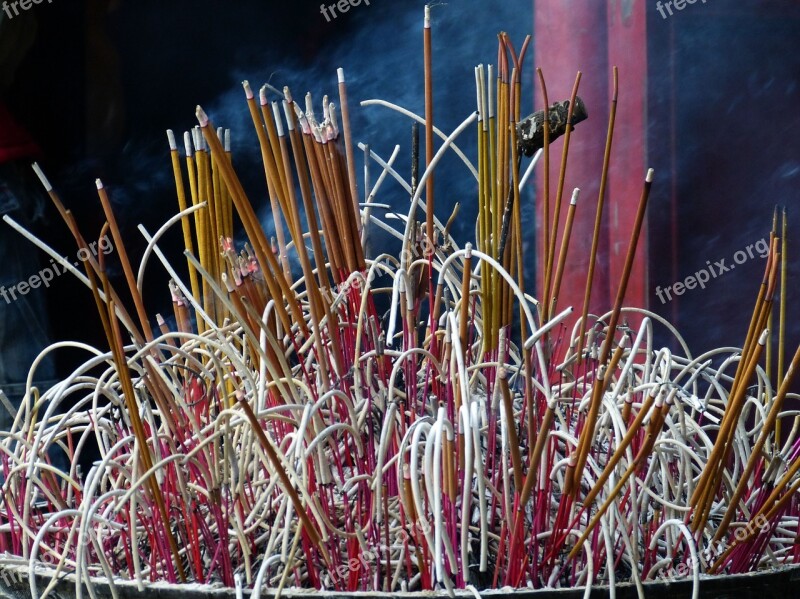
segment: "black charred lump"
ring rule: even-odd
[[[540,110],[527,117],[517,124],[518,144],[519,151],[529,157],[533,155],[544,146],[544,111]],[[549,140],[551,143],[567,131],[567,122],[569,106],[569,100],[553,103],[548,112],[550,132]],[[572,128],[589,117],[584,103],[580,97],[576,97],[575,105],[572,116]]]

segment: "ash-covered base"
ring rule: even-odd
[[[719,599],[782,599],[793,596],[800,580],[800,566],[790,566],[780,569],[747,574],[720,576],[700,576],[700,597]],[[174,585],[163,583],[149,584],[142,590],[132,581],[117,581],[115,585],[118,599],[235,599],[236,594],[233,589],[196,584]],[[306,589],[286,589],[280,596],[290,599],[310,598],[334,599],[350,597],[365,599],[448,597],[447,592],[393,593],[374,592],[354,593],[323,592]],[[32,599],[28,568],[14,563],[0,563],[0,599]],[[532,590],[507,588],[482,592],[481,597],[492,598],[511,596],[520,599],[579,599],[585,596],[585,588]],[[648,582],[643,585],[646,599],[684,599],[692,596],[693,585],[690,578],[677,581]],[[69,574],[62,577],[48,596],[53,599],[72,599],[76,598],[75,577]],[[98,599],[111,599],[113,595],[108,581],[93,578],[93,589]],[[638,597],[636,587],[629,583],[616,585],[616,598],[621,599],[633,599]],[[607,586],[592,587],[589,597],[593,599],[607,598],[610,594]],[[37,573],[35,577],[40,594],[53,579],[45,573]],[[464,591],[456,591],[456,598],[474,598],[474,594]],[[266,590],[260,595],[265,598],[275,598],[275,592]],[[83,584],[83,597],[89,597],[89,589]],[[250,591],[244,591],[244,597],[250,597]]]

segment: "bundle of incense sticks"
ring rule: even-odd
[[[218,130],[198,106],[198,127],[185,135],[185,160],[171,131],[168,137],[179,212],[154,234],[138,227],[148,244],[136,271],[125,248],[105,184],[97,183],[99,197],[124,275],[125,291],[108,280],[104,255],[87,260],[84,274],[8,216],[3,220],[71,271],[89,287],[107,338],[108,350],[67,342],[44,349],[41,358],[66,346],[86,352],[86,362],[52,389],[30,388],[10,431],[0,439],[3,469],[0,550],[53,577],[45,589],[31,576],[31,595],[50,596],[60,575],[69,574],[78,594],[101,579],[113,589],[117,581],[221,584],[242,591],[299,587],[345,592],[520,587],[550,588],[634,583],[642,597],[647,580],[693,576],[696,592],[700,573],[736,573],[798,562],[800,419],[786,407],[800,352],[785,366],[785,292],[780,294],[778,347],[771,350],[778,385],[762,366],[777,289],[786,289],[786,225],[775,220],[769,257],[742,350],[722,348],[693,357],[678,331],[660,316],[623,304],[654,174],[644,176],[640,205],[630,243],[614,304],[606,314],[588,314],[616,111],[617,70],[583,311],[557,305],[578,197],[577,189],[562,218],[566,166],[580,74],[570,97],[553,205],[547,175],[555,132],[545,114],[542,150],[526,164],[516,132],[525,91],[519,78],[529,39],[518,54],[506,34],[499,35],[499,65],[476,68],[477,110],[449,135],[433,126],[431,22],[427,9],[422,37],[426,68],[426,117],[382,100],[364,101],[403,113],[415,124],[410,175],[363,144],[366,165],[360,190],[344,73],[338,72],[339,106],[324,97],[320,117],[310,96],[301,108],[287,88],[280,95],[242,85],[263,161],[266,187],[259,200],[246,194],[236,173],[227,131]],[[545,283],[538,301],[525,292],[519,194],[540,155],[545,163],[540,261]],[[467,176],[474,177],[478,211],[475,242],[461,245],[449,234],[455,210],[440,187],[434,211],[433,173],[443,155],[452,152],[462,159]],[[146,274],[159,267],[169,273],[174,316],[149,315],[140,293]],[[401,253],[369,256],[362,247],[370,226],[400,240]],[[78,245],[89,246],[78,224],[37,165],[36,170]],[[379,200],[392,179],[410,198],[406,217]],[[173,261],[158,246],[171,228],[180,228],[187,252]],[[459,134],[477,125],[475,163],[456,144]],[[269,203],[276,237],[268,239],[256,214]],[[679,351],[653,347],[656,327],[669,334]],[[419,124],[425,124],[425,169],[419,170]],[[542,72],[537,72],[544,106],[550,106]],[[100,456],[85,474],[80,467],[94,451]],[[70,467],[56,468],[58,453]]]

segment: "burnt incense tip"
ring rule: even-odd
[[[333,130],[333,136],[337,138],[339,133],[338,120],[336,106],[334,103],[330,103],[328,109],[328,117],[331,126]]]
[[[43,172],[39,164],[35,162],[31,165],[33,169],[43,186],[48,193],[53,190],[52,186],[47,178]]]
[[[307,92],[306,96],[305,94],[306,115],[310,122],[314,120],[313,98],[311,93]]]
[[[232,293],[235,291],[235,287],[228,276],[226,272],[221,274],[221,279],[228,293]]]
[[[195,153],[199,152],[204,150],[203,137],[201,132],[199,126],[195,126],[191,132]]]
[[[290,132],[295,130],[295,126],[290,106],[290,103],[286,100],[282,101],[283,110],[287,125],[287,127]]]
[[[98,190],[104,189],[104,186],[101,180],[101,179],[97,178],[95,182]]]
[[[186,155],[187,157],[191,157],[193,155],[192,144],[192,134],[188,131],[184,133],[184,143]]]
[[[578,199],[580,194],[580,190],[579,188],[575,188],[573,192],[572,197],[570,203],[572,206],[577,205]]]
[[[168,129],[167,132],[168,141],[169,145],[171,151],[176,151],[177,149],[177,144],[174,132],[170,129]]]
[[[260,88],[259,93],[259,100],[261,105],[265,107],[269,103],[267,94],[268,90],[266,83],[265,85]]]
[[[246,98],[249,100],[254,98],[254,94],[248,80],[244,80],[242,83],[243,88],[246,95]]]
[[[647,172],[646,178],[646,182],[648,183],[652,183],[654,179],[654,169],[650,168]]]
[[[431,27],[430,10],[431,8],[429,4],[426,4],[424,8],[424,28],[428,29]]]
[[[280,108],[278,102],[272,102],[271,106],[276,127],[277,131],[279,137],[285,137],[285,132],[283,122],[280,113]]]
[[[229,129],[225,129],[224,136],[224,151],[229,153],[231,150],[231,130]]]
[[[293,103],[293,96],[292,96],[290,88],[288,86],[284,86],[283,90],[284,98],[289,104]]]
[[[342,84],[346,83],[344,69],[340,67],[337,70],[337,75],[338,83]]]
[[[325,121],[329,119],[329,113],[330,103],[328,95],[327,94],[323,96],[322,105],[323,103],[323,120],[326,120]]]
[[[196,115],[200,126],[204,128],[208,126],[209,120],[207,115],[199,104],[196,109]]]

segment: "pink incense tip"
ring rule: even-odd
[[[648,183],[652,183],[654,178],[654,169],[650,168],[647,173],[646,178],[646,182]]]
[[[53,190],[52,186],[40,167],[38,163],[34,162],[32,167],[43,186],[48,193]]]
[[[104,186],[100,178],[96,179],[96,186],[98,190],[103,189],[104,189]]]
[[[260,88],[259,95],[260,104],[265,107],[268,103],[267,92],[268,89],[266,84]]]
[[[337,70],[338,83],[342,84],[346,82],[345,79],[344,69],[340,67]]]
[[[200,126],[204,128],[208,126],[209,120],[207,115],[199,104],[196,109],[196,115]]]
[[[171,129],[168,129],[167,132],[169,146],[171,151],[175,151],[177,150],[177,146],[176,139],[174,133]]]
[[[249,100],[254,98],[254,94],[248,80],[243,80],[242,85],[246,95],[246,98]]]

